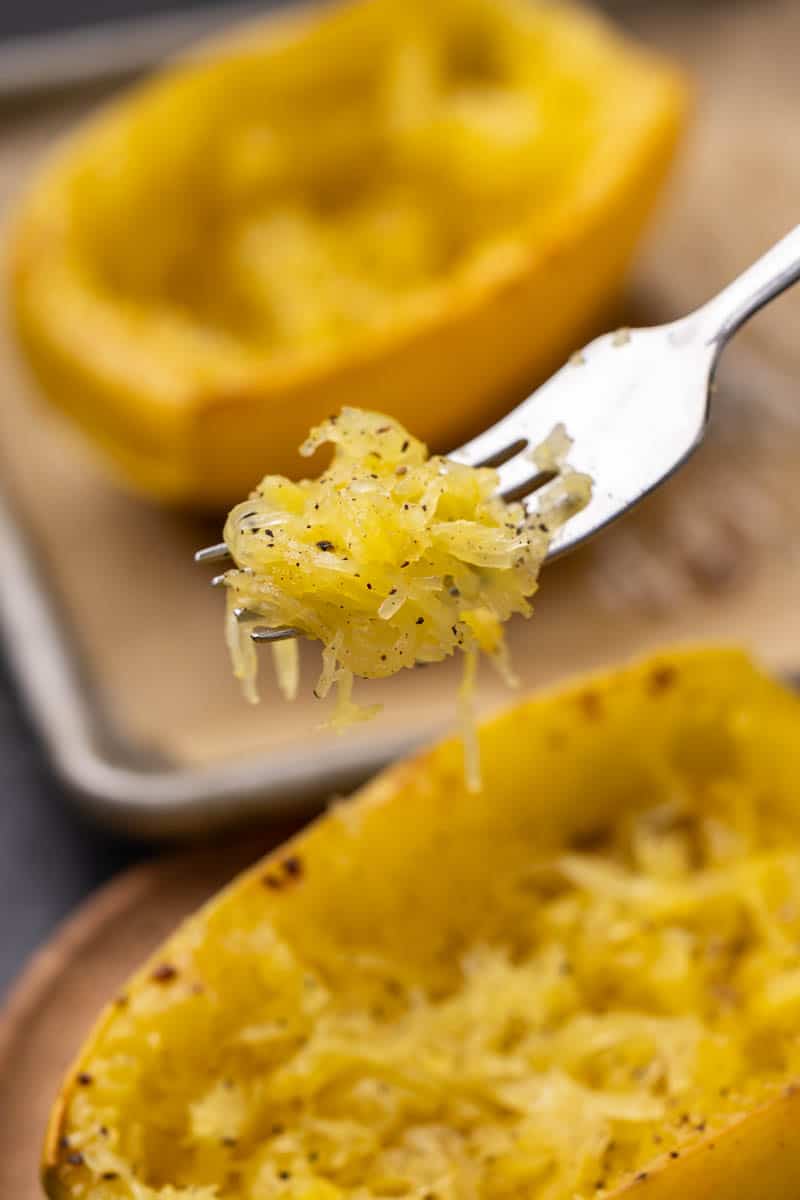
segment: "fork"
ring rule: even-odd
[[[554,472],[537,470],[529,454],[561,423],[572,441],[569,466],[594,480],[590,502],[557,530],[550,543],[547,560],[568,552],[616,520],[669,478],[701,443],[707,425],[716,369],[724,347],[750,317],[800,279],[800,229],[799,225],[725,289],[687,317],[651,328],[622,329],[599,337],[573,356],[554,376],[494,425],[447,456],[453,461],[473,467],[490,466],[498,471],[498,493],[506,500],[522,500],[527,508],[536,492],[552,480]],[[279,641],[302,634],[294,628],[255,628],[250,632],[254,641]],[[222,561],[230,555],[223,543],[197,551],[195,561]],[[247,621],[255,615],[243,609],[236,616]],[[225,575],[218,575],[211,583],[222,584]]]

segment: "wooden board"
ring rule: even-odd
[[[38,1163],[47,1116],[62,1076],[103,1004],[114,995],[125,979],[164,938],[184,918],[238,872],[281,839],[280,834],[253,835],[246,841],[167,857],[130,869],[99,891],[72,916],[30,962],[0,1015],[0,1196],[5,1200],[42,1200],[38,1177]]]

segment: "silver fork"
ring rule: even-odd
[[[633,507],[678,469],[702,441],[708,419],[715,372],[724,346],[750,317],[800,279],[800,229],[799,225],[718,295],[687,317],[656,327],[616,331],[593,340],[535,392],[498,422],[447,457],[470,466],[494,466],[499,472],[499,495],[526,503],[554,474],[537,470],[530,460],[530,451],[545,440],[555,426],[562,423],[573,443],[569,458],[571,468],[589,475],[594,483],[591,501],[556,532],[549,547],[548,560],[571,550]],[[254,628],[250,634],[255,641],[277,641],[301,635],[299,630]],[[196,552],[196,562],[223,561],[230,553],[223,542]],[[239,609],[240,619],[251,619],[255,615]],[[219,585],[225,577],[220,575],[211,582]]]

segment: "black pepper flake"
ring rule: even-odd
[[[62,1135],[59,1139],[59,1144],[60,1148],[64,1149],[69,1148],[70,1144],[70,1140],[68,1135]]]
[[[598,1179],[594,1185],[596,1190],[600,1190],[604,1189],[606,1185],[606,1181],[603,1179]]]
[[[672,1159],[678,1159],[679,1157],[679,1153],[677,1150],[673,1150],[669,1152],[669,1157]]]
[[[267,874],[262,877],[262,883],[268,888],[272,890],[279,890],[282,886],[282,881],[278,876],[271,874]]]
[[[410,564],[410,562],[411,561],[407,560],[400,564],[401,569],[408,567]]]
[[[372,590],[372,584],[369,582],[367,582],[366,586],[368,590]]]
[[[276,1123],[271,1126],[271,1131],[272,1135],[277,1136],[283,1134],[284,1130],[284,1125]]]
[[[317,541],[316,545],[320,550],[325,551],[331,551],[334,549],[334,545],[330,540],[322,539],[324,540]]]
[[[80,1072],[77,1076],[77,1083],[81,1086],[90,1086],[93,1082],[93,1076],[86,1072]]]
[[[101,1137],[106,1138],[109,1136],[109,1130],[105,1125],[101,1125],[98,1130]]]
[[[242,515],[241,520],[250,519],[257,516],[257,511],[252,511]]]
[[[424,617],[421,616],[417,618],[416,623],[418,625],[420,625],[424,623]]]
[[[70,1165],[77,1166],[83,1165],[85,1161],[83,1154],[79,1151],[74,1151],[67,1155],[67,1161]]]
[[[309,1162],[316,1163],[319,1159],[319,1153],[316,1151],[311,1151],[308,1156]]]
[[[449,596],[456,597],[460,596],[460,590],[454,586],[449,589]]]
[[[386,425],[379,427],[376,431],[379,435],[390,431],[391,427],[392,426]]]
[[[398,588],[394,587],[390,589],[388,595],[392,595],[396,594]]]
[[[405,453],[407,450],[409,446],[409,440],[404,440],[401,447],[401,453]]]
[[[114,1171],[106,1171],[101,1174],[101,1179],[105,1181],[112,1181],[118,1179],[119,1177],[118,1173]]]
[[[151,980],[160,983],[167,983],[172,981],[177,977],[178,973],[177,969],[170,963],[162,963],[154,969],[151,975]]]
[[[386,660],[387,662],[387,656],[386,654],[382,654],[380,657],[381,661],[385,662]]]
[[[302,873],[302,863],[300,858],[296,855],[292,855],[283,860],[282,867],[285,873],[291,877],[298,878]]]
[[[238,1141],[235,1137],[229,1136],[225,1136],[221,1138],[221,1143],[224,1147],[231,1148],[238,1146]]]
[[[278,1171],[278,1178],[284,1181],[291,1179],[291,1173],[286,1169]]]
[[[637,1182],[643,1182],[647,1180],[648,1176],[648,1171],[641,1171],[636,1175],[635,1180]]]

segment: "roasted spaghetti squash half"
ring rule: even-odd
[[[418,1200],[554,1200],[631,1195],[644,1200],[790,1200],[800,1194],[800,967],[800,702],[732,650],[673,653],[513,708],[482,726],[483,790],[465,792],[458,747],[450,741],[392,768],[238,880],[176,932],[102,1015],[56,1101],[46,1147],[44,1181],[52,1200],[373,1200],[390,1197]]]
[[[81,426],[131,484],[165,501],[209,507],[229,506],[267,471],[296,477],[301,465],[295,453],[308,428],[347,404],[366,404],[397,417],[437,451],[452,448],[561,363],[612,303],[666,172],[683,120],[687,89],[675,70],[581,7],[542,0],[360,0],[270,19],[170,67],[90,120],[53,155],[22,205],[12,238],[12,292],[20,340],[47,396]]]

